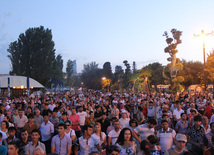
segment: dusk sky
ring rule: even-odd
[[[164,0],[155,0],[151,1],[141,0],[65,0],[61,1],[53,0],[37,0],[33,1],[25,0],[0,0],[0,74],[8,74],[11,69],[11,64],[8,55],[7,49],[10,43],[17,40],[20,33],[24,33],[29,28],[43,26],[52,30],[53,40],[55,43],[56,55],[61,54],[64,61],[64,66],[63,70],[65,71],[67,59],[77,60],[77,71],[81,72],[84,65],[93,61],[98,62],[100,69],[106,61],[111,62],[113,72],[115,66],[118,65],[124,66],[122,61],[127,59],[131,66],[134,60],[137,65],[137,69],[141,69],[142,67],[154,62],[159,62],[164,65],[168,63],[166,59],[170,56],[163,51],[167,45],[163,36],[164,31],[170,31],[173,27],[183,32],[181,37],[182,43],[178,47],[178,51],[177,57],[181,59],[197,61],[203,62],[203,57],[202,40],[198,38],[193,39],[193,34],[200,34],[203,28],[206,33],[214,31],[214,0],[182,0],[178,1]],[[214,36],[206,39],[206,53],[210,53],[214,47]]]

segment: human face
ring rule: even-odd
[[[36,110],[36,116],[39,116],[40,115],[40,111],[38,110]]]
[[[93,129],[92,128],[88,128],[86,131],[86,134],[89,136],[91,136],[93,132]]]
[[[18,155],[18,149],[13,145],[8,145],[8,155]]]
[[[182,141],[179,141],[175,140],[176,147],[180,150],[183,150],[186,145],[186,142]]]
[[[21,133],[21,138],[24,140],[28,139],[28,132],[26,131]]]
[[[76,114],[76,109],[72,109],[72,114]]]
[[[162,128],[165,130],[169,129],[168,128],[168,123],[167,122],[163,122],[162,124]]]
[[[114,122],[114,127],[116,130],[120,128],[120,122]]]
[[[16,132],[15,130],[11,130],[8,132],[9,136],[10,137],[14,137]]]
[[[66,123],[67,129],[70,129],[71,125],[68,123]]]
[[[4,129],[6,128],[6,123],[4,122],[1,123],[1,128]]]
[[[196,128],[200,126],[202,123],[202,121],[195,121],[195,126]]]
[[[58,128],[59,135],[62,135],[65,131],[64,127],[60,126]]]
[[[126,113],[122,113],[122,118],[126,118],[127,116],[127,114]]]
[[[187,119],[187,115],[185,114],[182,115],[182,120],[186,120]]]
[[[95,127],[95,131],[98,132],[102,131],[101,130],[101,129],[100,125],[96,125]]]
[[[131,134],[130,130],[126,130],[124,133],[124,140],[126,141],[130,141],[131,135]]]
[[[23,111],[18,111],[19,116],[22,117],[23,115]]]
[[[155,125],[150,123],[149,124],[149,128],[153,128]]]
[[[202,124],[208,124],[208,118],[206,117],[202,117]]]
[[[40,136],[37,132],[33,132],[31,135],[32,139],[32,141],[35,141],[33,142],[37,141],[39,141],[37,140],[41,137]]]
[[[91,113],[90,116],[92,118],[94,118],[94,113]]]
[[[48,116],[44,116],[44,121],[47,122],[49,121],[49,117]]]

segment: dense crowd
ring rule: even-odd
[[[0,97],[0,155],[44,155],[48,154],[69,155],[104,155],[106,154],[113,155],[193,155],[210,155],[214,154],[214,120],[213,107],[214,101],[212,93],[202,93],[188,94],[180,93],[178,97],[167,93],[142,93],[144,92],[131,93],[105,92],[80,89],[64,94],[60,93],[51,95],[46,94],[39,96],[30,95],[29,97]]]

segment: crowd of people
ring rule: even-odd
[[[214,120],[213,107],[214,101],[212,93],[199,93],[191,94],[180,93],[178,97],[172,94],[155,92],[149,94],[141,92],[133,93],[104,92],[81,89],[76,89],[75,91],[63,94],[61,93],[50,95],[45,94],[40,96],[36,96],[32,95],[28,97],[23,96],[19,97],[0,97],[0,155],[49,155],[47,154],[70,155],[152,155],[210,155],[214,154]]]

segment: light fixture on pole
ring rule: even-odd
[[[203,40],[203,53],[204,67],[204,78],[205,92],[207,87],[206,70],[206,66],[205,61],[206,63],[205,58],[205,37],[209,36],[214,34],[213,31],[210,33],[204,33],[204,30],[202,30],[201,34],[195,35],[194,33],[194,37],[201,37]]]

